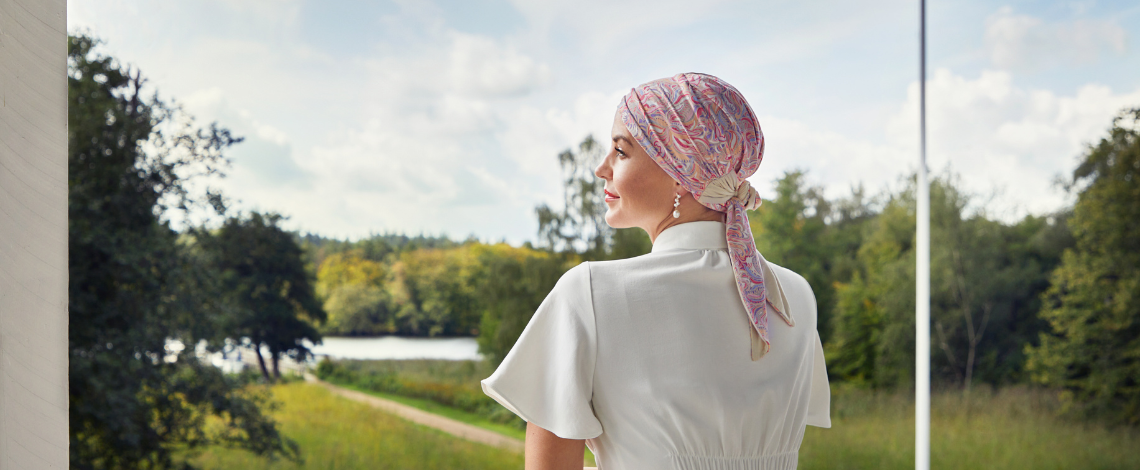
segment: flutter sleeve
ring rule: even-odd
[[[523,419],[566,439],[588,439],[598,437],[603,431],[592,407],[593,377],[596,358],[596,333],[588,261],[566,271],[540,305],[514,345],[491,376],[481,381],[482,391]]]
[[[825,428],[831,428],[830,411],[830,392],[823,352],[822,344],[817,331],[815,337],[814,356],[807,418],[804,424]]]

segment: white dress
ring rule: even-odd
[[[584,262],[565,273],[542,303],[494,374],[480,382],[484,392],[520,417],[566,439],[585,439],[601,470],[795,469],[806,424],[830,428],[830,396],[821,343],[816,328],[816,302],[809,284],[796,272],[768,263],[778,282],[765,281],[769,297],[782,294],[796,327],[790,327],[776,315],[769,315],[771,351],[756,361],[750,360],[751,326],[735,284],[722,221],[698,221],[671,226],[659,234],[649,254],[622,260]]]

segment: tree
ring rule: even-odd
[[[218,212],[225,210],[220,193],[191,194],[186,183],[198,175],[218,173],[225,160],[221,151],[241,140],[213,124],[202,130],[179,108],[161,101],[156,93],[149,98],[142,95],[145,81],[137,70],[121,68],[112,58],[92,52],[99,41],[81,34],[69,37],[68,61],[69,313],[69,450],[72,469],[172,468],[177,450],[193,450],[215,444],[244,448],[261,455],[300,458],[296,444],[280,435],[274,422],[261,411],[270,405],[267,396],[196,360],[193,346],[175,354],[165,348],[171,339],[190,345],[214,337],[220,322],[210,273],[187,252],[163,216],[170,210],[212,205]],[[215,417],[219,426],[207,425],[207,417]]]
[[[1043,299],[1045,305],[1040,314],[1049,324],[1049,331],[1041,333],[1039,346],[1026,346],[1027,366],[1036,382],[1063,389],[1063,396],[1083,406],[1090,414],[1133,425],[1140,424],[1140,235],[1140,143],[1140,107],[1123,112],[1113,120],[1109,135],[1090,147],[1073,174],[1069,187],[1080,190],[1069,222],[1076,244],[1063,253],[1061,265],[1052,273],[1051,284]]]
[[[829,374],[858,384],[887,388],[909,383],[913,377],[914,325],[914,236],[915,218],[912,188],[891,196],[880,214],[868,223],[866,235],[856,254],[857,266],[848,281],[836,283],[837,304],[832,321],[832,339],[825,345]]]
[[[940,178],[931,186],[932,232],[932,340],[937,352],[934,366],[943,379],[960,383],[968,396],[977,375],[994,384],[1016,380],[1020,376],[1024,362],[1020,345],[1033,340],[1041,325],[1035,318],[1040,303],[1034,301],[1047,287],[1047,275],[1056,266],[1067,239],[1063,226],[1044,218],[1029,216],[1016,224],[1010,225],[987,218],[984,206],[971,208],[976,196],[963,192],[952,178]]]
[[[564,175],[563,185],[564,203],[561,213],[544,204],[535,207],[539,225],[539,245],[551,251],[579,254],[584,260],[596,260],[622,258],[640,255],[651,251],[651,242],[646,233],[639,228],[614,229],[605,222],[605,214],[608,209],[604,201],[605,180],[594,175],[594,169],[604,154],[604,147],[591,136],[587,136],[579,145],[576,153],[569,149],[563,151],[558,156]]]
[[[749,221],[758,250],[767,259],[801,274],[813,289],[818,305],[818,327],[821,341],[830,341],[831,320],[836,303],[834,286],[836,282],[850,279],[856,263],[853,254],[861,244],[865,224],[875,215],[864,200],[862,188],[855,188],[851,197],[834,203],[826,199],[821,187],[807,185],[805,171],[798,170],[787,172],[776,181],[776,197],[748,213]]]
[[[525,248],[516,248],[502,243],[494,245],[480,245],[475,247],[479,268],[475,275],[479,306],[483,312],[477,340],[480,352],[493,364],[497,366],[511,349],[537,309],[563,274],[582,260],[575,255],[556,254]]]
[[[263,346],[269,349],[273,378],[280,378],[278,365],[282,353],[300,362],[313,355],[303,343],[305,339],[319,344],[321,337],[314,324],[326,321],[327,315],[316,296],[302,257],[301,248],[292,235],[277,226],[283,217],[272,213],[265,215],[254,212],[245,217],[229,217],[215,234],[201,229],[195,231],[197,242],[226,287],[224,295],[231,313],[226,331],[235,337],[246,339],[253,348],[263,375],[268,382],[272,380],[260,351]]]
[[[409,306],[408,313],[402,320],[402,328],[409,333],[428,336],[449,335],[470,335],[477,331],[480,315],[476,298],[474,273],[478,270],[477,261],[468,246],[448,249],[422,249],[404,252],[400,255],[399,268],[401,287],[406,292]]]
[[[390,271],[385,264],[368,258],[364,250],[354,249],[346,252],[335,253],[326,257],[318,269],[316,291],[318,297],[324,299],[324,308],[329,318],[322,329],[324,333],[346,335],[374,335],[394,333],[396,329],[392,312],[392,301],[385,285]]]

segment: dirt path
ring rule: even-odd
[[[524,449],[523,441],[452,419],[431,413],[387,399],[377,397],[360,392],[340,387],[320,380],[312,374],[305,374],[305,380],[320,385],[337,395],[381,409],[413,422],[435,428],[464,439],[522,453]]]
[[[334,394],[379,408],[413,422],[438,429],[463,439],[522,453],[524,449],[524,441],[502,435],[494,432],[431,413],[397,402],[341,387],[322,381],[310,373],[304,373],[305,381],[323,386]],[[584,467],[584,470],[597,470],[597,467]]]

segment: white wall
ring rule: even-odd
[[[0,0],[0,470],[31,469],[66,469],[68,464],[68,365],[67,342],[68,315],[67,200],[66,0]]]

